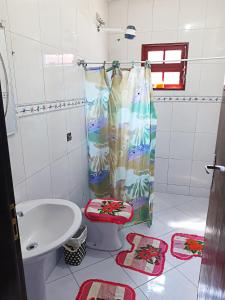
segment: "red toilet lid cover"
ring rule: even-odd
[[[118,200],[111,198],[106,198],[102,199],[90,199],[85,208],[85,216],[90,220],[96,222],[106,222],[120,224],[124,224],[131,221],[133,217],[134,211],[133,207],[128,203]]]

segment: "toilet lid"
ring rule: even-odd
[[[124,224],[131,221],[133,217],[134,211],[133,207],[128,203],[118,200],[111,198],[106,198],[102,199],[90,199],[85,208],[85,216],[90,220],[96,222],[106,222],[118,224]]]
[[[118,283],[101,280],[95,279],[92,279],[85,281],[81,286],[78,294],[76,298],[76,300],[94,300],[98,299],[119,300],[135,300],[136,298],[135,292],[134,289],[127,285],[122,284]]]

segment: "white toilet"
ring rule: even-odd
[[[127,203],[124,203],[120,201],[124,206],[127,211],[125,213],[121,211],[118,215],[111,216],[104,214],[99,214],[98,209],[91,207],[94,203],[99,205],[100,201],[119,201],[112,199],[94,199],[89,201],[86,207],[82,209],[83,214],[85,219],[85,223],[88,228],[87,243],[87,247],[98,250],[107,251],[114,251],[118,250],[122,247],[123,243],[121,240],[119,232],[122,226],[120,226],[132,220],[133,214],[133,207]],[[95,213],[95,220],[89,216],[89,212],[93,216]],[[122,213],[124,219],[121,223],[121,217]],[[126,219],[124,216],[126,213]],[[117,218],[119,219],[117,223]],[[109,219],[106,221],[104,220]]]

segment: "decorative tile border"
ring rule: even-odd
[[[155,96],[153,97],[155,102],[191,102],[208,103],[218,103],[222,102],[222,97],[216,96]]]
[[[65,100],[61,101],[47,102],[32,104],[17,105],[17,115],[18,117],[22,117],[37,114],[50,112],[73,108],[83,106],[85,105],[86,99],[84,98],[74,98],[76,99]],[[202,97],[196,96],[172,96],[174,97],[168,96],[154,96],[154,101],[157,102],[187,102],[210,103],[218,103],[222,102],[222,97],[214,96],[211,97],[207,96]],[[5,93],[2,97],[6,97]]]
[[[30,116],[31,115],[56,111],[73,108],[77,107],[84,106],[85,102],[85,98],[75,98],[75,99],[59,101],[49,102],[40,103],[23,105],[17,105],[17,116],[20,117]]]

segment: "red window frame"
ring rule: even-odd
[[[164,62],[160,64],[152,64],[151,67],[152,72],[162,72],[163,74],[163,81],[164,79],[164,73],[167,72],[178,72],[180,73],[180,77],[179,84],[164,84],[164,87],[158,87],[153,89],[156,90],[185,90],[186,78],[187,67],[187,63],[186,61],[184,62],[182,61],[178,63],[166,63]],[[166,50],[181,50],[181,59],[187,59],[188,57],[188,49],[189,43],[164,43],[160,44],[143,44],[142,47],[142,60],[148,60],[148,52],[151,51],[163,51],[163,60],[165,60],[165,56]]]

